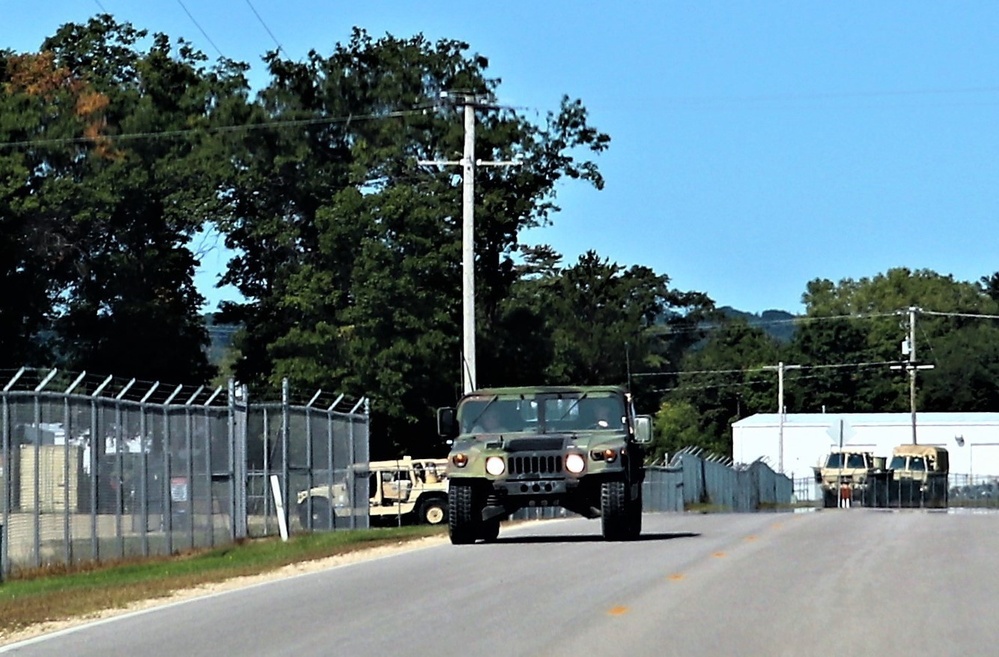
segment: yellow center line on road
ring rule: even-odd
[[[722,552],[718,551],[720,552],[714,552],[712,556],[716,558],[723,558],[727,556],[726,552]]]
[[[758,540],[758,537],[754,535],[749,535],[743,540],[751,542]]]
[[[681,573],[671,573],[667,578],[668,580],[673,581],[681,581],[685,579],[685,575]]]
[[[631,610],[625,606],[616,606],[611,608],[608,612],[609,615],[614,616],[619,616],[627,614]]]

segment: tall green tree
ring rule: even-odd
[[[45,42],[39,55],[6,56],[3,102],[19,110],[3,128],[5,141],[17,141],[0,162],[4,224],[28,250],[21,263],[4,255],[2,270],[25,279],[23,303],[11,306],[22,319],[21,340],[40,333],[48,337],[49,352],[38,355],[66,367],[148,379],[179,381],[206,380],[212,373],[204,351],[207,341],[200,310],[204,300],[192,282],[198,259],[190,239],[218,213],[230,159],[212,128],[237,122],[247,106],[244,66],[225,62],[212,69],[205,66],[205,57],[182,40],[175,43],[160,33],[152,36],[103,14],[83,24],[67,24]]]
[[[683,369],[676,387],[668,392],[665,400],[674,405],[687,405],[695,410],[700,439],[695,445],[721,454],[731,454],[731,423],[754,413],[774,411],[777,401],[777,377],[775,372],[768,369],[774,367],[782,357],[780,345],[760,328],[751,326],[743,319],[725,320],[711,331],[705,342],[690,350],[683,362]]]
[[[855,317],[841,316],[825,318],[818,317],[802,322],[789,349],[788,361],[803,368],[786,387],[786,406],[789,412],[874,412],[900,411],[907,408],[907,388],[902,375],[890,369],[890,363],[899,363],[898,344],[884,337],[899,328],[899,317],[891,315],[887,317]]]
[[[845,411],[887,412],[909,410],[908,380],[902,371],[889,372],[887,363],[908,360],[900,346],[909,336],[909,308],[915,308],[916,326],[915,347],[919,362],[934,365],[934,369],[920,372],[917,409],[928,411],[998,410],[999,383],[992,377],[999,327],[992,316],[999,315],[999,303],[990,293],[990,278],[976,283],[958,281],[932,271],[897,268],[867,279],[844,279],[837,284],[820,278],[809,283],[805,298],[810,325],[798,332],[794,350],[801,360],[824,366],[841,365],[840,370],[817,377],[801,391],[813,406],[820,404]],[[850,370],[847,366],[860,363],[875,363],[869,367]]]
[[[700,447],[714,453],[724,453],[726,443],[713,436],[705,436],[700,425],[700,415],[697,408],[691,403],[683,401],[664,401],[654,416],[653,427],[653,441],[648,451],[647,463],[664,464],[678,451],[688,447]]]
[[[51,142],[46,138],[79,136],[92,127],[103,99],[68,69],[57,65],[51,53],[16,54],[10,51],[0,52],[0,174],[0,287],[4,290],[0,307],[0,368],[50,364],[53,358],[51,340],[45,339],[55,313],[55,306],[61,291],[74,274],[78,233],[75,225],[62,219],[67,209],[78,207],[77,184],[62,172],[72,164],[72,152],[79,150]]]
[[[87,157],[80,163],[86,182],[87,207],[70,218],[81,227],[83,236],[77,266],[80,274],[71,281],[57,326],[63,360],[71,367],[165,380],[207,380],[213,372],[206,359],[207,338],[200,310],[204,300],[192,282],[198,261],[190,239],[218,214],[230,163],[221,139],[213,131],[214,126],[234,124],[245,114],[247,88],[243,65],[224,62],[209,69],[205,56],[180,39],[175,43],[161,33],[152,36],[103,14],[84,25],[66,25],[42,46],[55,54],[56,61],[84,78],[108,99],[103,115],[103,131],[111,141],[102,157]]]
[[[420,162],[460,159],[463,145],[461,108],[439,102],[443,92],[461,91],[485,98],[495,95],[499,82],[486,76],[487,59],[470,53],[466,43],[448,40],[432,43],[423,37],[374,39],[357,29],[348,43],[337,45],[329,57],[313,52],[302,63],[282,59],[274,52],[267,57],[271,81],[259,97],[259,119],[274,127],[249,134],[236,158],[238,174],[227,198],[230,213],[224,227],[228,245],[238,252],[223,280],[238,287],[248,302],[227,307],[227,319],[244,324],[237,374],[244,381],[273,381],[288,376],[299,387],[332,387],[372,397],[378,429],[375,451],[418,450],[432,432],[432,407],[453,401],[460,382],[460,180],[455,169]],[[567,99],[538,125],[509,108],[479,111],[476,156],[484,160],[522,159],[525,165],[511,169],[480,168],[476,176],[476,284],[482,333],[490,335],[500,320],[502,304],[516,278],[512,261],[520,230],[551,221],[556,183],[567,176],[603,185],[595,165],[584,157],[604,150],[610,138],[589,126],[583,105]],[[482,381],[492,378],[487,365],[479,375]]]
[[[655,329],[666,313],[698,311],[710,305],[711,300],[670,289],[668,276],[657,274],[647,267],[635,266],[628,268],[603,258],[592,250],[580,256],[576,264],[559,272],[558,283],[551,289],[558,301],[552,307],[553,314],[550,323],[555,349],[554,359],[549,369],[549,379],[565,383],[627,383],[629,366],[642,373],[661,367]]]

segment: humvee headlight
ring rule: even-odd
[[[495,476],[501,476],[505,471],[505,463],[502,457],[496,456],[491,456],[486,459],[485,468],[488,474]]]
[[[466,466],[468,462],[468,457],[464,454],[460,453],[454,455],[451,460],[454,465],[459,468],[462,468]]]
[[[583,472],[585,468],[585,458],[580,453],[568,453],[565,459],[565,467],[567,471],[573,474],[579,474]]]
[[[595,449],[590,452],[590,458],[595,461],[604,461],[608,463],[612,463],[618,458],[618,451],[612,448],[607,448],[605,449]],[[621,452],[623,455],[623,450]]]

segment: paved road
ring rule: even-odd
[[[611,655],[821,655],[994,654],[999,636],[994,610],[999,597],[999,515],[851,509],[802,514],[646,515],[643,539],[632,543],[603,543],[597,521],[569,520],[521,526],[503,533],[497,544],[435,547],[227,593],[96,624],[0,650],[4,654],[112,657],[146,655],[198,657],[211,655],[324,656]]]

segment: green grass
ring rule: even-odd
[[[441,527],[414,526],[410,527],[316,533],[297,535],[285,543],[276,538],[245,540],[235,545],[189,552],[161,558],[127,560],[114,563],[92,564],[17,572],[0,585],[0,637],[36,624],[95,614],[105,609],[119,609],[139,601],[166,597],[174,592],[205,584],[217,583],[235,577],[255,575],[276,570],[284,566],[381,546],[397,544],[444,533]]]

